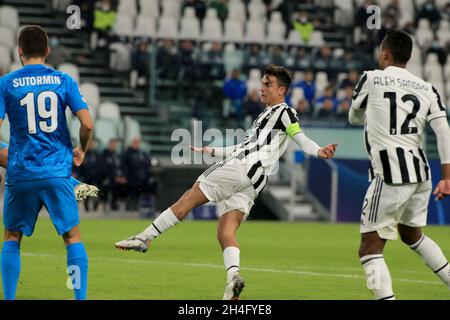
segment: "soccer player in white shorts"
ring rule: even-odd
[[[363,204],[360,231],[361,235],[361,243],[359,251],[360,260],[366,274],[368,286],[377,300],[394,300],[391,277],[383,256],[383,250],[387,240],[396,240],[398,231],[402,241],[418,254],[432,271],[450,288],[450,268],[447,260],[439,246],[432,240],[421,232],[421,228],[426,225],[428,204],[432,189],[430,169],[424,151],[420,148],[426,124],[430,124],[437,137],[439,154],[441,159],[442,177],[434,192],[437,200],[442,200],[450,194],[450,132],[445,108],[437,91],[432,85],[411,74],[405,67],[411,55],[413,43],[409,35],[401,31],[389,31],[381,45],[379,59],[380,70],[365,72],[355,89],[348,120],[353,124],[364,124],[366,148],[371,162],[370,170],[371,184],[368,190]]]
[[[285,104],[284,100],[292,80],[291,73],[284,67],[270,65],[265,68],[261,88],[261,102],[267,107],[255,121],[248,134],[239,145],[223,148],[192,148],[193,151],[209,153],[215,158],[224,159],[212,166],[201,175],[190,190],[185,193],[177,202],[158,216],[150,226],[141,233],[126,240],[117,242],[115,246],[120,249],[145,252],[152,240],[184,219],[192,209],[209,201],[214,202],[217,206],[220,214],[217,231],[218,240],[222,248],[225,267],[227,271],[227,282],[223,299],[230,300],[237,300],[244,286],[244,282],[239,273],[240,265],[240,249],[235,235],[239,226],[247,217],[255,199],[267,182],[268,175],[276,166],[279,159],[286,149],[290,138],[296,142],[307,154],[325,159],[333,158],[337,145],[331,144],[321,148],[301,132],[296,111]]]

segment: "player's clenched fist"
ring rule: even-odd
[[[335,152],[338,145],[336,144],[330,144],[320,149],[318,153],[318,157],[324,159],[330,159],[334,157]]]

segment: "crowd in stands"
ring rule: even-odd
[[[88,199],[83,203],[87,211],[92,210],[96,211],[101,203],[113,211],[120,209],[120,203],[123,202],[125,209],[133,211],[138,210],[142,201],[148,199],[152,201],[157,189],[157,184],[152,174],[152,160],[149,154],[141,150],[140,143],[140,139],[134,138],[131,144],[121,155],[118,150],[119,143],[118,139],[114,138],[109,141],[108,147],[100,151],[95,140],[91,141],[84,163],[79,167],[73,167],[73,176],[86,183],[97,186],[101,191],[101,196],[97,199]]]

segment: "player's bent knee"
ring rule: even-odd
[[[20,242],[22,238],[22,233],[17,231],[16,231],[5,230],[4,237],[4,241],[13,241]]]

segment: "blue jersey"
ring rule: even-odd
[[[89,109],[79,90],[78,85],[69,75],[40,64],[36,65],[28,65],[23,68],[8,74],[0,78],[0,118],[4,119],[7,113],[10,126],[10,135],[6,183],[10,184],[27,181],[50,178],[70,177],[73,158],[72,145],[65,115],[66,106],[74,113],[82,109]]]

